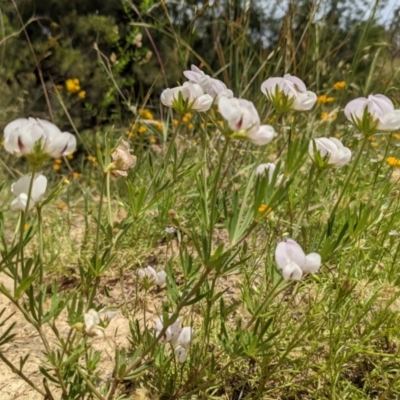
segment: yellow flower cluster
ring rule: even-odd
[[[325,95],[322,95],[317,98],[317,103],[320,104],[330,103],[334,101],[334,97],[329,97]]]
[[[154,120],[154,116],[153,114],[150,110],[146,109],[142,109],[139,114],[142,119],[153,120]]]
[[[336,82],[333,86],[336,91],[338,91],[343,90],[346,86],[346,82],[344,81],[338,81],[340,82]]]
[[[395,157],[391,156],[386,159],[386,161],[390,167],[400,167],[400,159],[398,159]]]
[[[61,169],[62,159],[60,158],[54,159],[53,170],[57,171]],[[74,158],[73,154],[71,154],[66,157],[66,158],[70,160]]]
[[[54,160],[54,163],[52,167],[54,171],[58,171],[61,169],[62,163],[63,162],[62,158],[58,158]],[[83,175],[80,173],[76,172],[72,172],[72,179],[77,179],[81,177]],[[75,155],[71,154],[65,157],[69,160],[71,160],[75,157],[73,156]],[[69,183],[69,181],[66,177],[65,179],[66,183]]]
[[[155,120],[153,113],[148,109],[143,109],[139,111],[139,115],[142,120],[146,120],[147,125],[153,125],[159,132],[163,132],[163,123],[159,120]],[[139,122],[131,125],[129,130],[126,133],[127,136],[132,139],[144,134],[149,130],[147,126]],[[156,143],[156,139],[153,137],[150,138],[150,143]]]
[[[96,157],[89,155],[88,157],[87,155],[87,160],[94,166],[96,166],[98,164],[97,161]]]
[[[57,158],[59,159],[55,159],[53,166],[53,170],[57,171],[61,168],[62,160],[63,159]]]
[[[261,213],[267,212],[267,216],[268,218],[269,214],[273,213],[273,209],[267,205],[265,204],[261,204],[259,208],[258,207],[258,212]]]
[[[73,94],[77,94],[78,98],[83,99],[86,97],[86,91],[81,89],[80,82],[78,78],[75,78],[71,79],[67,79],[65,83],[66,90],[70,93]]]

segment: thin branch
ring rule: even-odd
[[[37,387],[23,372],[18,369],[6,358],[2,352],[0,352],[0,359],[10,368],[13,373],[15,373],[35,390],[39,393],[44,397],[46,396],[46,393]]]

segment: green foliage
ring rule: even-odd
[[[395,62],[387,42],[391,33],[376,21],[377,3],[370,18],[362,18],[359,5],[349,1],[325,1],[323,12],[311,1],[290,2],[284,16],[264,2],[216,1],[213,7],[196,2],[114,1],[91,0],[80,2],[52,0],[44,2],[19,1],[17,11],[12,2],[2,3],[0,31],[0,114],[2,123],[29,114],[50,118],[40,79],[42,73],[52,113],[59,126],[72,127],[80,144],[77,156],[39,165],[50,181],[46,196],[31,210],[11,211],[8,187],[18,175],[39,169],[1,150],[0,271],[10,284],[0,283],[0,296],[12,308],[0,310],[0,362],[44,398],[115,400],[137,398],[143,387],[158,399],[344,399],[395,398],[400,395],[397,361],[399,354],[399,219],[400,215],[398,133],[371,132],[364,138],[340,113],[348,99],[378,91],[396,96],[399,83],[387,60]],[[205,113],[192,112],[179,116],[159,104],[160,89],[183,81],[182,71],[192,62],[225,81],[237,96],[252,99],[263,122],[273,125],[277,136],[266,146],[256,147],[246,139],[247,132],[234,136],[216,107]],[[280,100],[277,88],[275,107],[258,91],[261,81],[286,73],[300,76],[316,94],[326,96],[309,112],[279,111]],[[315,251],[323,257],[319,274],[305,274],[300,282],[286,281],[273,256],[278,243],[292,236],[308,254]],[[320,154],[311,163],[308,153],[310,139],[335,136],[353,151],[353,158],[342,168],[328,168]],[[27,372],[28,351],[17,357],[8,348],[20,333],[17,316],[33,331],[41,356],[38,380]],[[138,158],[125,178],[114,174],[119,162],[115,153],[124,136]],[[176,345],[173,328],[179,318],[182,327],[193,329],[190,346]],[[166,274],[166,285],[145,273],[147,264]],[[256,173],[257,165],[274,161],[275,173]],[[35,58],[21,28],[18,11],[25,22]],[[187,359],[180,363],[182,352],[187,351]]]

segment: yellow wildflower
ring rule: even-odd
[[[97,159],[93,156],[89,155],[87,158],[89,162],[94,163],[92,164],[97,164]]]
[[[29,224],[25,224],[24,227],[24,231],[27,231],[29,228]]]
[[[72,160],[74,157],[73,153],[68,155],[67,154],[67,159]]]
[[[395,157],[391,156],[386,159],[386,163],[387,162],[389,166],[394,167],[400,167],[400,159],[398,159]]]
[[[72,174],[72,178],[75,179],[77,179],[81,177],[82,175],[82,174],[77,172],[73,172]]]
[[[53,165],[53,170],[57,171],[60,170],[61,166],[59,164],[55,163]]]
[[[75,78],[73,79],[67,79],[65,83],[66,88],[68,92],[72,93],[76,93],[80,91],[81,89],[79,79]]]
[[[86,91],[82,90],[80,91],[79,91],[77,96],[81,99],[85,99],[86,95]]]
[[[191,122],[189,125],[188,123],[188,129],[191,130],[195,127],[194,126]]]
[[[339,133],[335,133],[335,135],[334,136],[339,139],[341,138],[341,134]]]
[[[259,214],[260,213],[265,213],[266,211],[266,216],[267,218],[273,214],[273,209],[267,205],[262,203],[258,209]]]
[[[393,133],[392,137],[397,140],[400,140],[400,134],[396,133]]]
[[[173,125],[178,125],[178,120],[177,119],[173,119],[172,121]]]
[[[379,146],[379,143],[375,142],[373,142],[372,141],[371,146],[376,148],[377,147]]]
[[[146,132],[147,130],[148,129],[144,126],[140,126],[138,130],[139,134],[142,134]]]
[[[262,203],[258,209],[258,212],[260,213],[264,213],[262,212],[266,211],[267,207],[267,205],[263,204]]]
[[[152,120],[154,119],[154,115],[153,114],[150,110],[146,109],[142,109],[139,114],[141,118],[145,119]]]
[[[150,138],[150,143],[155,144],[156,143],[156,139],[153,137]]]
[[[344,81],[338,81],[340,82],[336,82],[333,86],[335,90],[339,91],[345,88],[346,86],[346,82]]]
[[[187,113],[183,116],[182,121],[186,123],[192,118],[192,114],[191,113]]]
[[[317,102],[318,104],[322,104],[329,103],[334,101],[334,97],[329,97],[325,95],[322,95],[317,98]]]
[[[58,158],[57,159],[56,158],[54,162],[57,164],[61,164],[62,163],[62,159]]]

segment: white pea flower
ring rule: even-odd
[[[204,112],[209,110],[213,102],[213,98],[209,94],[205,94],[203,88],[198,84],[189,82],[185,82],[182,86],[166,89],[161,93],[161,102],[165,105],[173,108],[180,113],[184,113],[192,111],[197,111]]]
[[[87,313],[84,314],[84,333],[91,337],[99,337],[104,336],[104,329],[100,325],[101,320],[98,312],[94,309],[89,309]]]
[[[225,83],[217,79],[211,77],[194,65],[191,65],[191,70],[184,71],[183,73],[189,82],[199,84],[205,92],[218,102],[221,97],[233,98],[233,93],[229,88],[228,90]]]
[[[275,131],[273,127],[269,125],[260,125],[257,131],[251,131],[247,132],[246,136],[249,141],[256,145],[261,146],[265,145],[271,142],[275,135]]]
[[[164,343],[170,342],[173,336],[179,336],[179,333],[181,329],[180,324],[180,322],[179,317],[174,323],[167,328],[163,336],[160,340]],[[157,332],[157,337],[164,328],[162,316],[156,320],[155,324],[155,328]],[[172,314],[169,314],[170,318]]]
[[[108,324],[116,315],[115,311],[108,310],[105,308],[97,312],[95,309],[89,309],[83,316],[83,322],[76,323],[71,327],[91,337],[105,337],[105,329],[100,325],[102,322]]]
[[[30,210],[34,207],[35,203],[41,201],[45,193],[47,185],[47,179],[44,175],[40,174],[35,174],[33,181],[32,180],[32,175],[28,174],[23,176],[16,182],[12,184],[11,189],[12,192],[16,197],[12,202],[10,206],[12,210],[18,210],[25,211],[26,209]],[[30,196],[30,199],[28,200],[29,189],[31,184],[32,181],[32,185]]]
[[[352,155],[351,150],[343,145],[339,139],[333,138],[315,138],[310,141],[308,151],[311,159],[319,165],[318,158],[314,152],[315,148],[319,154],[319,158],[324,162],[324,166],[336,168],[340,168],[350,162]]]
[[[184,363],[186,361],[188,353],[187,352],[190,346],[192,335],[192,327],[185,327],[181,328],[179,318],[173,324],[168,327],[161,340],[163,343],[170,342],[174,349],[174,353],[180,363]],[[160,332],[164,329],[162,317],[161,317],[156,320],[155,328],[158,336]]]
[[[166,279],[167,275],[165,271],[161,271],[157,273],[151,266],[147,266],[147,267],[143,269],[139,269],[137,272],[139,278],[142,282],[147,280],[149,284],[154,285],[152,284],[159,285],[160,285],[166,282]]]
[[[378,94],[376,95],[369,95],[368,98],[360,97],[349,102],[345,107],[344,112],[348,120],[349,120],[363,133],[367,135],[373,134],[377,131],[391,131],[400,129],[400,110],[395,110],[392,101],[384,95]]]
[[[265,163],[259,165],[256,170],[256,175],[260,176],[261,175],[268,173],[268,178],[269,182],[272,182],[274,174],[276,169],[276,165],[272,163]],[[281,184],[284,177],[284,176],[285,175],[281,174],[277,176],[275,186],[277,186]]]
[[[9,123],[4,130],[4,146],[6,151],[19,157],[26,155],[46,155],[55,158],[72,154],[76,148],[76,140],[75,136],[67,132],[63,132],[51,122],[37,118],[20,118]]]
[[[321,256],[316,253],[311,253],[306,256],[300,245],[292,239],[287,239],[284,241],[279,243],[275,251],[275,262],[282,271],[282,275],[285,280],[301,280],[303,273],[314,273],[318,271],[321,264]]]
[[[109,322],[114,318],[116,317],[117,313],[116,311],[111,310],[107,310],[107,308],[104,308],[100,310],[99,313],[101,320],[106,321],[104,322]]]
[[[226,119],[231,130],[235,133],[234,137],[246,139],[257,145],[264,145],[268,143],[273,139],[275,132],[272,126],[268,125],[260,125],[260,118],[258,113],[252,102],[244,99],[222,97],[219,99],[218,106],[220,112],[224,119]]]
[[[281,112],[286,112],[291,109],[299,111],[306,111],[311,109],[315,104],[317,100],[317,97],[315,93],[307,90],[306,86],[302,80],[287,73],[284,77],[276,77],[270,78],[263,82],[261,86],[261,90],[273,104],[276,109]]]
[[[184,363],[186,361],[188,353],[187,351],[190,346],[192,334],[192,327],[185,327],[180,330],[179,335],[174,335],[171,339],[171,343],[174,347],[174,353],[180,363]]]

